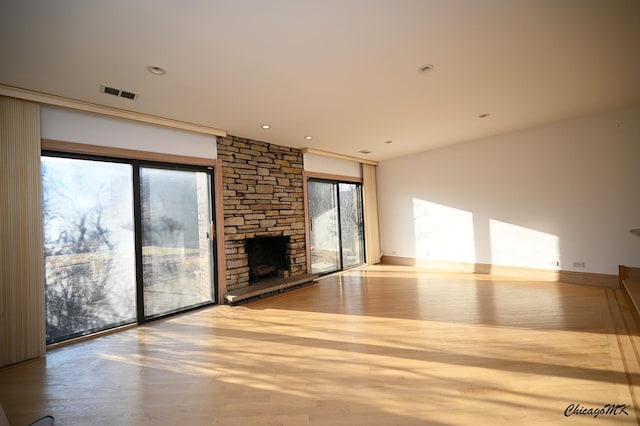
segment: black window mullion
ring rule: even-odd
[[[216,224],[215,195],[216,197],[215,188],[215,179],[214,170],[211,166],[207,168],[207,173],[209,177],[210,201],[210,240],[212,257],[210,261],[211,269],[213,273],[212,280],[213,278],[213,293],[212,298],[215,303],[219,303],[218,296],[218,283],[217,256],[217,240],[220,236],[216,235]]]
[[[144,304],[143,269],[143,246],[142,242],[141,191],[140,166],[138,162],[134,160],[133,165],[133,170],[134,220],[135,249],[136,265],[136,288],[137,322],[141,323],[145,322]]]
[[[360,218],[359,235],[362,241],[363,257],[363,263],[366,263],[367,255],[366,251],[365,228],[364,202],[364,197],[362,184],[358,184],[358,188],[360,196],[358,209]]]
[[[344,270],[343,253],[342,228],[341,213],[340,193],[339,182],[334,183],[334,188],[336,192],[337,211],[338,229],[339,252],[339,256],[340,266],[339,270]]]

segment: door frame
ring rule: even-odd
[[[211,246],[212,254],[212,301],[207,303],[164,315],[146,319],[140,314],[141,306],[140,302],[136,300],[136,323],[140,324],[157,319],[179,314],[204,307],[222,303],[226,288],[225,274],[226,274],[224,250],[224,216],[222,194],[222,162],[218,159],[184,156],[93,145],[71,142],[41,139],[41,156],[47,155],[61,157],[131,164],[133,166],[132,185],[139,184],[139,166],[158,166],[162,168],[184,170],[199,170],[208,172],[210,183],[210,191],[212,215],[212,242]],[[142,291],[142,283],[138,277],[139,262],[136,258],[136,293]],[[131,203],[139,203],[139,191],[134,190],[134,199]],[[139,241],[136,235],[136,253]],[[78,338],[85,337],[81,334]]]
[[[217,222],[215,207],[215,196],[214,173],[212,167],[150,161],[146,160],[133,160],[134,218],[136,265],[137,323],[141,324],[161,318],[220,303],[218,296],[217,249],[215,233],[211,232],[210,242],[211,256],[210,265],[211,271],[212,285],[211,294],[213,299],[209,302],[205,302],[159,314],[151,315],[145,313],[143,265],[143,237],[142,192],[141,169],[146,168],[160,170],[191,171],[196,172],[205,172],[209,180],[210,217],[211,221],[210,226],[213,231]]]
[[[355,183],[361,185],[361,196],[363,200],[362,211],[363,228],[365,224],[363,179],[362,178],[343,175],[337,175],[317,172],[305,171],[303,175],[304,214],[305,218],[306,248],[307,272],[311,274],[311,261],[310,238],[310,224],[309,203],[308,184],[309,180],[323,181],[337,184],[342,183]],[[343,262],[342,257],[342,247],[340,247],[340,261],[341,267]],[[365,260],[362,264],[366,264],[366,252],[365,255]],[[340,217],[340,214],[338,210],[338,221]],[[363,239],[367,239],[363,232]],[[357,265],[346,269],[360,266],[362,265]],[[339,268],[336,272],[344,270]],[[366,240],[365,242],[365,250],[366,248]]]

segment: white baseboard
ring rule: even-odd
[[[413,266],[444,271],[466,273],[488,274],[500,276],[510,276],[538,281],[559,282],[588,285],[611,288],[620,288],[619,280],[617,275],[591,273],[559,270],[551,270],[508,266],[474,263],[441,261],[391,256],[384,256],[381,260],[382,264]]]

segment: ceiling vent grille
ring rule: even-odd
[[[128,91],[123,90],[109,86],[101,85],[100,88],[101,92],[107,94],[124,98],[131,100],[137,100],[138,94]]]

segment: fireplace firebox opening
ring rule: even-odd
[[[288,254],[289,236],[277,236],[275,237],[258,237],[245,240],[245,251],[248,257],[249,275],[249,284],[253,284],[260,281],[274,277],[289,277],[288,258]]]

